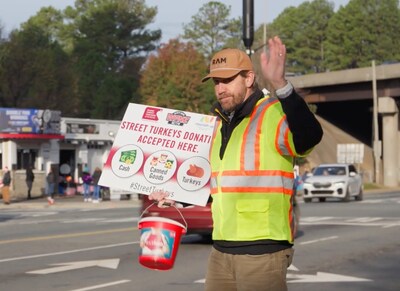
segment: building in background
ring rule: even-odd
[[[77,185],[83,167],[88,167],[91,172],[97,167],[102,168],[106,161],[121,121],[93,119],[86,119],[62,117],[60,111],[36,109],[0,108],[0,168],[2,169],[6,166],[11,169],[13,177],[12,190],[12,199],[26,198],[25,170],[29,165],[33,168],[35,175],[35,182],[32,191],[33,197],[43,195],[45,187],[45,174],[52,168],[57,173],[61,184],[68,177],[67,183]]]

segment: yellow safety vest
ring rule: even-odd
[[[212,171],[211,180],[213,227],[213,240],[242,241],[251,241],[267,239],[293,242],[293,223],[291,198],[293,191],[293,157],[297,155],[293,143],[292,136],[279,100],[275,98],[262,98],[257,103],[251,115],[246,117],[233,131],[222,160],[220,159],[219,154],[221,143],[221,122],[218,123],[214,134],[214,140],[210,153],[210,159]]]

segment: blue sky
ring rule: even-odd
[[[197,13],[201,6],[211,1],[209,0],[146,0],[147,6],[158,6],[158,12],[155,22],[151,28],[161,28],[163,33],[163,43],[175,37],[182,33],[182,24],[191,22],[191,17]],[[0,24],[4,27],[6,32],[19,27],[19,25],[27,20],[38,12],[42,6],[52,6],[58,9],[62,9],[69,5],[73,5],[75,0],[0,0]],[[254,0],[254,22],[256,29],[261,23],[270,22],[282,12],[286,8],[290,6],[298,6],[307,0]],[[242,16],[242,0],[220,0],[219,2],[223,3],[231,7],[231,16],[234,17]],[[346,5],[351,0],[330,0],[334,3],[336,11],[342,5]]]

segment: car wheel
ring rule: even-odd
[[[325,202],[326,200],[326,198],[324,197],[322,197],[320,198],[319,199],[320,202]]]
[[[343,199],[344,202],[349,202],[350,200],[350,190],[351,189],[347,188],[345,196]]]
[[[362,201],[363,199],[363,190],[364,189],[360,188],[359,193],[356,197],[355,195],[355,200],[358,201]]]
[[[310,203],[312,200],[312,198],[304,198],[304,202],[306,203]]]

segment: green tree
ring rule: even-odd
[[[145,28],[155,17],[157,9],[146,7],[143,0],[127,0],[123,1],[113,0],[80,0],[75,2],[76,10],[69,8],[68,15],[75,18],[77,30],[74,45],[73,56],[78,86],[78,95],[81,101],[79,116],[97,118],[121,118],[127,103],[134,101],[138,102],[137,93],[139,78],[139,71],[145,59],[145,54],[154,50],[161,36],[161,30],[151,31]]]
[[[311,2],[306,1],[297,7],[290,7],[285,9],[273,22],[268,28],[268,38],[279,35],[285,44],[287,49],[287,70],[296,73],[313,73],[325,71],[324,62],[325,55],[324,42],[327,37],[326,30],[329,20],[334,15],[334,8],[333,4],[326,0],[315,0]],[[260,36],[260,31],[255,35]],[[264,29],[260,26],[259,31]]]
[[[298,61],[297,63],[293,63],[293,67],[298,71],[305,73],[316,73],[325,71],[324,63],[325,55],[324,42],[327,38],[326,33],[327,26],[330,19],[334,13],[334,4],[326,0],[315,0],[310,3],[305,2],[299,6],[299,10],[303,10],[305,23],[299,28],[304,32],[298,36],[297,41],[298,48],[295,52],[294,56]]]
[[[68,13],[63,12],[58,10],[51,6],[41,8],[37,14],[31,17],[25,22],[21,24],[22,29],[26,29],[30,26],[35,26],[40,28],[47,34],[51,36],[53,40],[56,40],[67,53],[71,52],[73,48],[73,40],[74,34],[76,30],[75,22],[68,17]],[[64,11],[70,11],[71,7],[69,5]]]
[[[234,19],[229,18],[231,8],[222,3],[214,1],[210,1],[202,6],[197,14],[193,16],[191,22],[183,26],[184,30],[183,39],[193,42],[196,49],[207,58],[209,58],[217,51],[225,47],[234,47],[243,48],[242,40],[242,24],[240,18]]]
[[[201,80],[206,74],[205,58],[196,50],[191,43],[182,43],[177,39],[173,39],[158,49],[157,54],[150,56],[146,65],[143,71],[140,87],[140,93],[145,104],[157,106],[201,113],[209,113],[212,104],[214,100],[214,94],[211,85],[207,83],[203,84]]]
[[[3,38],[3,34],[4,28],[2,24],[1,23],[0,21],[0,44]]]
[[[399,53],[400,39],[397,37],[400,30],[400,13],[398,0],[351,0],[347,6],[341,8],[332,18],[329,23],[327,30],[328,37],[326,41],[326,65],[329,69],[334,70],[363,67],[370,66],[372,60],[376,60],[378,64],[388,60],[400,60],[400,51]]]
[[[2,43],[0,53],[0,106],[7,107],[26,107],[58,109],[59,104],[63,104],[63,112],[72,112],[75,102],[74,98],[71,98],[71,89],[72,75],[69,69],[69,59],[57,42],[52,40],[50,36],[44,32],[39,27],[33,26],[29,26],[20,31],[16,30],[11,33],[9,40]]]

